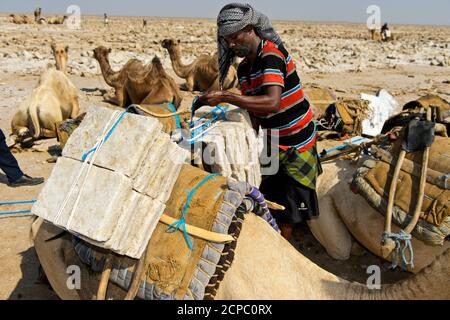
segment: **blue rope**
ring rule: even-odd
[[[166,110],[173,113],[177,112],[176,108],[175,107],[172,103],[168,103],[160,105]],[[175,117],[176,125],[177,129],[181,129],[181,125],[180,118],[178,114],[176,114]],[[168,108],[165,107],[167,106]]]
[[[34,203],[38,200],[26,200],[28,201],[23,201],[7,202],[0,202],[0,205],[6,205],[23,204],[29,204]]]
[[[203,184],[216,176],[217,176],[221,175],[216,173],[217,174],[210,174],[201,180],[188,194],[188,196],[186,202],[183,206],[182,209],[183,209],[182,214],[180,219],[172,224],[168,227],[167,232],[173,233],[174,232],[178,230],[182,229],[185,238],[190,251],[192,251],[193,245],[188,234],[186,230],[186,224],[185,215],[193,196],[198,188]]]
[[[191,128],[193,127],[203,119],[213,114],[215,115],[209,122],[215,121],[216,120],[220,118],[221,119],[225,119],[225,113],[227,112],[228,108],[227,106],[222,107],[220,106],[216,106],[214,109],[209,112],[205,114],[195,121],[195,122],[191,120],[189,127]],[[220,111],[220,113],[218,116],[216,112],[216,111]]]
[[[190,143],[193,144],[205,135],[205,130],[211,126],[211,125],[219,120],[227,119],[226,118],[226,113],[229,107],[225,107],[217,106],[215,108],[195,121],[191,121],[189,125],[190,128],[195,127],[195,125],[199,123],[201,120],[209,116],[210,115],[214,114],[214,117],[201,125],[200,127],[192,132],[192,138],[190,139]],[[219,111],[219,113],[216,112]]]
[[[325,154],[327,154],[334,151],[340,151],[348,149],[351,146],[347,144],[345,144],[325,151]],[[355,143],[361,141],[368,140],[370,140],[364,137],[360,137],[362,138],[353,139],[348,142],[351,143]],[[319,156],[322,157],[324,156]]]
[[[118,119],[117,119],[109,131],[104,140],[105,143],[107,141],[114,131],[116,127],[123,117],[127,112],[125,111],[124,110]],[[84,154],[82,156],[81,160],[84,161],[85,161],[88,155],[95,151],[98,147],[99,146],[96,146]]]
[[[406,234],[402,229],[399,233],[395,233],[383,232],[383,239],[391,238],[390,239],[394,240],[396,245],[392,261],[392,265],[391,266],[393,270],[398,266],[398,262],[401,257],[402,269],[407,271],[407,267],[410,266],[412,270],[414,267],[414,262],[413,264],[414,256],[411,241],[412,238],[410,234]],[[410,255],[409,261],[406,260],[406,250],[408,250]],[[402,240],[405,244],[403,248],[401,246],[401,242]]]
[[[12,211],[0,212],[0,215],[9,215],[22,214],[31,213],[31,210],[24,210],[20,211]]]

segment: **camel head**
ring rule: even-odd
[[[51,45],[52,51],[55,58],[57,71],[58,70],[59,70],[65,73],[67,72],[68,53],[68,49],[69,49],[68,45],[65,45],[58,43],[53,42]]]
[[[163,48],[168,49],[176,47],[180,42],[180,40],[177,41],[173,39],[164,39],[161,44]]]
[[[109,53],[111,53],[111,48],[107,48],[103,46],[99,46],[93,50],[94,54],[94,58],[97,60],[104,58],[108,59]]]

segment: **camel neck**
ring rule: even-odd
[[[112,68],[109,62],[109,61],[108,57],[104,56],[100,56],[98,60],[100,65],[100,68],[104,78],[108,85],[113,86],[115,85],[115,80],[117,79],[113,78],[118,74]]]
[[[172,46],[168,48],[169,55],[171,59],[173,69],[176,75],[181,78],[186,78],[187,75],[190,69],[190,65],[183,65],[181,61],[181,50],[179,46]]]
[[[358,300],[399,299],[428,299],[432,297],[438,297],[442,299],[448,299],[450,282],[448,261],[450,254],[450,249],[436,260],[430,267],[411,278],[393,285],[383,286],[381,290],[369,290],[365,284],[351,283],[330,273],[317,265],[297,251],[294,247],[273,230],[266,222],[252,214],[248,214],[245,218],[235,251],[235,257],[220,286],[216,298],[220,299],[354,299]]]

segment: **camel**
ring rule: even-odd
[[[182,100],[180,91],[175,81],[165,71],[159,58],[155,55],[150,67],[145,74],[131,74],[127,71],[127,76],[125,84],[125,90],[132,103],[145,104],[161,104],[167,102],[171,102],[174,106],[178,108]]]
[[[59,43],[52,42],[51,46],[52,52],[54,56],[56,64],[56,69],[61,71],[66,74],[67,74],[68,49],[69,49],[68,45],[59,44]]]
[[[47,24],[64,24],[64,23],[68,18],[67,14],[62,17],[58,17],[58,16],[52,17],[46,18]]]
[[[17,24],[33,24],[34,22],[32,18],[26,15],[20,15],[12,14],[10,15],[12,23]]]
[[[17,111],[13,117],[11,123],[12,134],[17,135],[17,141],[23,141],[28,138],[38,139],[42,137],[51,138],[56,137],[56,131],[55,124],[69,118],[75,119],[79,113],[78,90],[63,72],[55,69],[53,66],[48,66],[41,76],[37,86],[32,92],[19,106]]]
[[[370,33],[371,40],[379,42],[383,41],[382,40],[382,39],[381,35],[380,30],[374,29],[369,29],[369,33]]]
[[[94,57],[99,63],[104,78],[106,83],[115,89],[115,97],[105,96],[106,101],[121,107],[125,107],[132,103],[138,104],[145,103],[155,103],[172,102],[178,107],[181,101],[181,97],[179,91],[171,77],[165,73],[159,59],[153,59],[152,63],[148,65],[144,65],[140,60],[132,59],[125,64],[120,71],[113,71],[109,62],[109,54],[112,50],[102,46],[94,48]],[[161,91],[154,88],[159,88]]]
[[[369,205],[364,198],[353,193],[350,189],[349,183],[352,179],[353,174],[358,166],[347,160],[336,160],[322,163],[324,173],[318,178],[317,194],[318,192],[320,214],[318,219],[309,221],[309,226],[316,239],[323,245],[330,256],[339,260],[345,260],[349,258],[355,243],[353,238],[374,254],[381,257],[381,249],[380,245],[385,219],[380,213]],[[431,263],[435,258],[450,247],[450,242],[446,242],[443,247],[432,247],[413,237],[412,242],[414,253],[414,268],[410,271],[417,273]],[[401,230],[393,224],[393,233]]]
[[[392,285],[383,285],[380,290],[370,290],[362,284],[349,282],[322,269],[300,253],[258,216],[250,212],[245,217],[235,251],[233,263],[221,282],[215,298],[219,300],[264,299],[270,300],[291,299],[353,299],[357,300],[368,299],[400,300],[423,299],[450,299],[450,264],[450,250],[447,250],[435,259],[431,265],[415,276]],[[70,233],[65,233],[62,237],[60,229],[38,218],[32,225],[31,233],[37,254],[49,282],[60,298],[74,300],[95,298],[99,282],[100,276],[91,272],[79,259],[74,251]],[[66,272],[71,265],[79,265],[81,273],[81,285],[79,290],[69,289],[67,285],[70,275]],[[106,299],[123,299],[125,291],[112,283],[108,283]]]
[[[177,76],[186,80],[188,91],[200,91],[215,90],[219,89],[219,71],[217,54],[211,55],[200,55],[195,61],[188,65],[183,65],[181,61],[181,57],[180,40],[176,41],[172,39],[166,39],[162,41],[162,47],[168,50],[172,64],[173,69]],[[238,83],[236,67],[232,65],[225,80],[223,89],[226,90],[236,87]]]

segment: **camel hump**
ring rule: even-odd
[[[165,74],[165,71],[161,62],[161,61],[158,56],[155,55],[155,56],[152,61],[152,64],[154,68],[151,68],[155,71],[161,74]]]
[[[132,83],[137,84],[143,84],[145,81],[145,75],[137,75],[132,72],[128,71],[126,71],[126,75],[128,80]]]
[[[152,63],[155,64],[161,64],[161,61],[159,57],[155,55],[156,56],[152,59]]]

